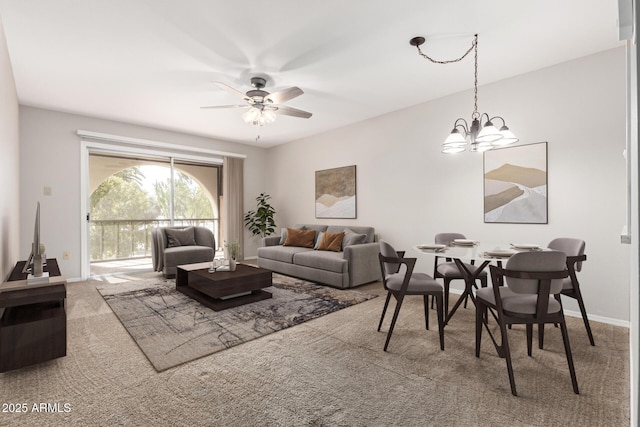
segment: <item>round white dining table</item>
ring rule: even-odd
[[[451,260],[457,265],[465,281],[465,288],[453,307],[446,315],[445,326],[465,299],[469,297],[475,305],[475,298],[473,290],[476,286],[476,281],[481,273],[489,265],[494,261],[500,268],[502,265],[502,261],[506,261],[511,256],[516,253],[524,251],[534,251],[545,250],[546,248],[533,244],[486,243],[474,241],[466,241],[462,244],[453,243],[449,245],[423,244],[413,246],[413,250],[420,254],[426,254]],[[473,264],[476,268],[471,272],[467,266],[469,264]]]

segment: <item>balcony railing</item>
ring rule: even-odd
[[[152,252],[151,233],[152,228],[172,225],[170,220],[144,220],[133,219],[129,220],[100,220],[90,221],[89,232],[91,251],[91,262],[140,258],[150,257]],[[217,244],[219,244],[219,218],[197,218],[195,219],[174,219],[173,226],[200,226],[208,228],[213,231]]]

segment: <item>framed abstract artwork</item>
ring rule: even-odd
[[[484,223],[509,223],[548,224],[547,171],[547,142],[538,143],[506,148],[484,151]]]
[[[356,165],[317,171],[315,173],[315,218],[356,218]]]

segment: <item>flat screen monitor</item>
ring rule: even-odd
[[[40,204],[38,201],[35,220],[34,233],[31,252],[23,268],[22,273],[30,273],[34,274],[34,270],[33,265],[34,261],[43,262],[42,257],[40,239]],[[42,268],[39,268],[40,272],[41,272]]]

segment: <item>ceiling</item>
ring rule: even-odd
[[[471,44],[474,32],[479,34],[479,84],[482,85],[622,45],[617,36],[618,1],[614,0],[547,0],[525,1],[503,0],[314,0],[235,0],[0,0],[0,10],[20,103],[24,105],[87,115],[243,143],[271,146],[303,138],[468,89],[473,88],[473,57],[451,65],[437,65],[420,58],[408,40],[420,34],[428,39],[422,50],[436,59],[452,59],[463,54]],[[306,92],[285,105],[314,113],[310,120],[280,115],[274,123],[258,129],[243,122],[241,109],[201,109],[200,106],[234,104],[242,101],[211,83],[219,80],[244,92],[250,89],[250,77],[258,75],[267,78],[266,90],[272,92],[296,85]],[[460,116],[472,115],[472,98],[467,106],[461,106]],[[482,88],[478,105],[482,111]]]

